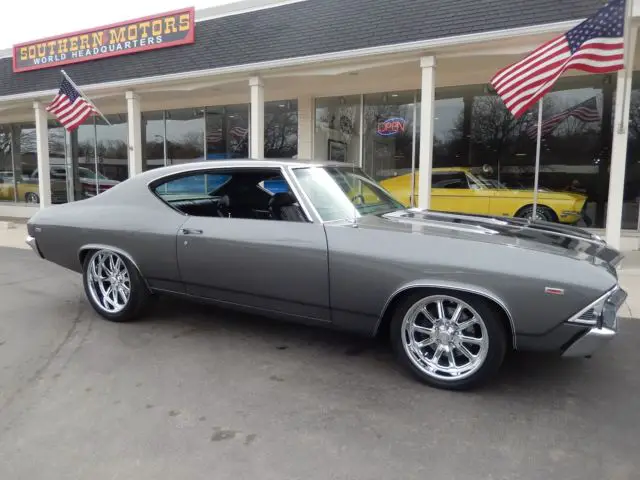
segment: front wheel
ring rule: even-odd
[[[150,293],[136,267],[124,256],[111,250],[104,249],[91,252],[86,256],[83,267],[83,281],[87,297],[95,311],[106,319],[115,322],[123,322],[132,320],[140,315],[143,309],[148,303]]]
[[[543,205],[538,205],[536,208],[536,214],[534,218],[533,213],[533,205],[527,205],[517,212],[515,216],[521,218],[537,220],[551,222],[557,221],[557,218],[553,210]]]
[[[497,373],[503,361],[507,348],[507,336],[498,312],[484,299],[463,293],[441,291],[443,292],[417,292],[404,299],[396,309],[390,325],[392,345],[400,363],[407,368],[420,380],[431,386],[451,390],[466,390],[482,385]]]

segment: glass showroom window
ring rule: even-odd
[[[583,210],[579,226],[604,227],[608,193],[610,157],[609,152],[612,139],[612,126],[611,119],[613,92],[613,85],[610,78],[598,75],[583,75],[559,79],[552,92],[545,95],[543,109],[543,123],[539,180],[540,196],[549,195],[544,191],[550,191],[565,197],[565,203],[571,203],[571,198],[575,198],[574,205],[565,207],[568,211]],[[557,212],[563,222],[561,209],[558,205]]]
[[[67,159],[67,153],[71,154],[75,153],[77,158],[77,137],[67,137],[66,130],[55,120],[48,120],[48,127],[49,159],[51,202],[53,204],[65,203],[79,197],[80,191],[79,184],[67,180],[67,172],[73,172],[70,162]],[[86,137],[87,131],[93,138],[94,130],[91,117],[84,124],[80,126],[76,132],[82,131]],[[34,184],[34,188],[37,188],[37,183],[39,172],[36,165],[30,177]],[[73,150],[71,148],[70,139],[74,141]],[[37,200],[39,202],[39,191]],[[76,178],[72,175],[71,179]]]
[[[170,165],[204,160],[204,139],[205,125],[204,108],[190,108],[188,109],[171,110],[165,112],[166,124],[166,153],[167,165]]]
[[[361,95],[353,95],[353,96],[316,98],[315,114],[314,157],[320,160],[327,160],[340,161],[360,165],[361,133]]]
[[[100,117],[95,117],[96,129],[97,164],[93,165],[93,169],[101,176],[106,178],[109,182],[100,182],[101,187],[109,188],[115,184],[128,178],[128,129],[127,114],[106,115],[109,125]]]
[[[364,95],[363,125],[364,136],[363,167],[366,172],[378,181],[391,177],[406,175],[411,176],[413,161],[413,136],[414,114],[416,91],[406,91]]]
[[[164,166],[166,156],[164,111],[153,111],[151,112],[143,112],[141,117],[142,127],[141,125],[143,156],[143,170],[148,170]]]
[[[622,228],[629,229],[640,230],[640,213],[639,209],[640,201],[640,72],[634,72],[632,83],[631,101],[629,113],[628,140],[627,159],[625,173],[622,220]]]
[[[17,202],[39,203],[39,194],[37,178],[37,159],[36,132],[34,123],[12,124],[11,126],[14,173],[14,177],[16,184],[15,195]]]
[[[241,104],[239,105],[234,105],[211,107],[206,107],[206,126],[207,160],[211,160],[233,158],[248,158],[249,134],[249,104]]]
[[[378,94],[364,95],[363,104],[363,148],[362,165],[365,171],[393,194],[395,198],[407,206],[412,205],[412,189],[417,189],[417,183],[413,174],[415,162],[417,158],[416,140],[417,124],[417,91],[403,91],[401,92],[387,92]]]
[[[10,125],[0,125],[0,201],[16,202],[16,178],[13,160],[12,134]]]
[[[296,158],[298,151],[298,105],[297,100],[283,100],[281,101],[265,102],[265,127],[264,140],[265,138],[264,152],[265,158]]]

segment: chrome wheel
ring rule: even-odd
[[[401,327],[403,347],[410,361],[421,371],[428,376],[439,380],[454,381],[469,377],[483,365],[489,349],[489,337],[485,323],[480,314],[464,301],[447,295],[437,295],[424,298],[418,301],[406,312]]]
[[[89,263],[89,269],[87,277],[87,285],[92,299],[97,306],[106,312],[111,314],[120,312],[128,305],[131,295],[131,281],[129,271],[124,261],[117,253],[105,250],[101,250],[93,254]]]

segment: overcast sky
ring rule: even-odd
[[[70,3],[46,0],[4,0],[2,7],[2,26],[0,30],[0,50],[11,48],[14,44],[91,28],[172,10],[193,6],[197,9],[240,1],[238,0],[114,0],[79,2]]]

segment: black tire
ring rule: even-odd
[[[390,335],[392,347],[399,363],[419,380],[430,386],[442,389],[459,391],[473,389],[483,386],[496,376],[503,362],[507,351],[508,337],[501,317],[503,313],[487,300],[481,297],[457,291],[433,290],[426,291],[422,290],[410,294],[400,301],[394,311],[390,324]],[[488,341],[483,360],[477,362],[476,366],[460,378],[452,377],[442,378],[442,374],[427,373],[428,365],[419,361],[415,353],[410,355],[408,351],[415,351],[406,345],[409,341],[409,335],[404,331],[405,316],[410,317],[410,312],[424,301],[439,297],[448,297],[468,306],[479,315],[484,326],[484,330],[481,335],[487,334]],[[481,330],[480,324],[468,328]],[[465,309],[462,315],[468,315],[470,311]],[[461,355],[461,351],[453,350],[454,354]],[[434,349],[435,345],[425,348]],[[457,359],[469,358],[460,356]],[[468,348],[467,353],[472,353]]]
[[[83,267],[83,283],[86,296],[92,306],[97,313],[107,320],[114,322],[124,322],[131,321],[141,316],[148,305],[150,300],[151,294],[137,268],[129,259],[119,253],[109,250],[96,250],[87,253],[84,260]],[[111,255],[119,259],[125,266],[128,273],[130,291],[128,300],[122,309],[114,312],[107,311],[94,297],[90,283],[90,273],[91,263],[100,253]],[[94,281],[94,292],[96,286]]]
[[[558,219],[554,211],[550,208],[541,204],[536,207],[536,212],[537,216],[542,217],[539,219],[549,222],[557,222]],[[532,217],[533,211],[533,205],[527,205],[518,211],[515,216],[520,218],[524,218],[528,219]]]
[[[25,202],[28,203],[39,204],[40,202],[39,195],[33,192],[29,192],[25,194]]]

